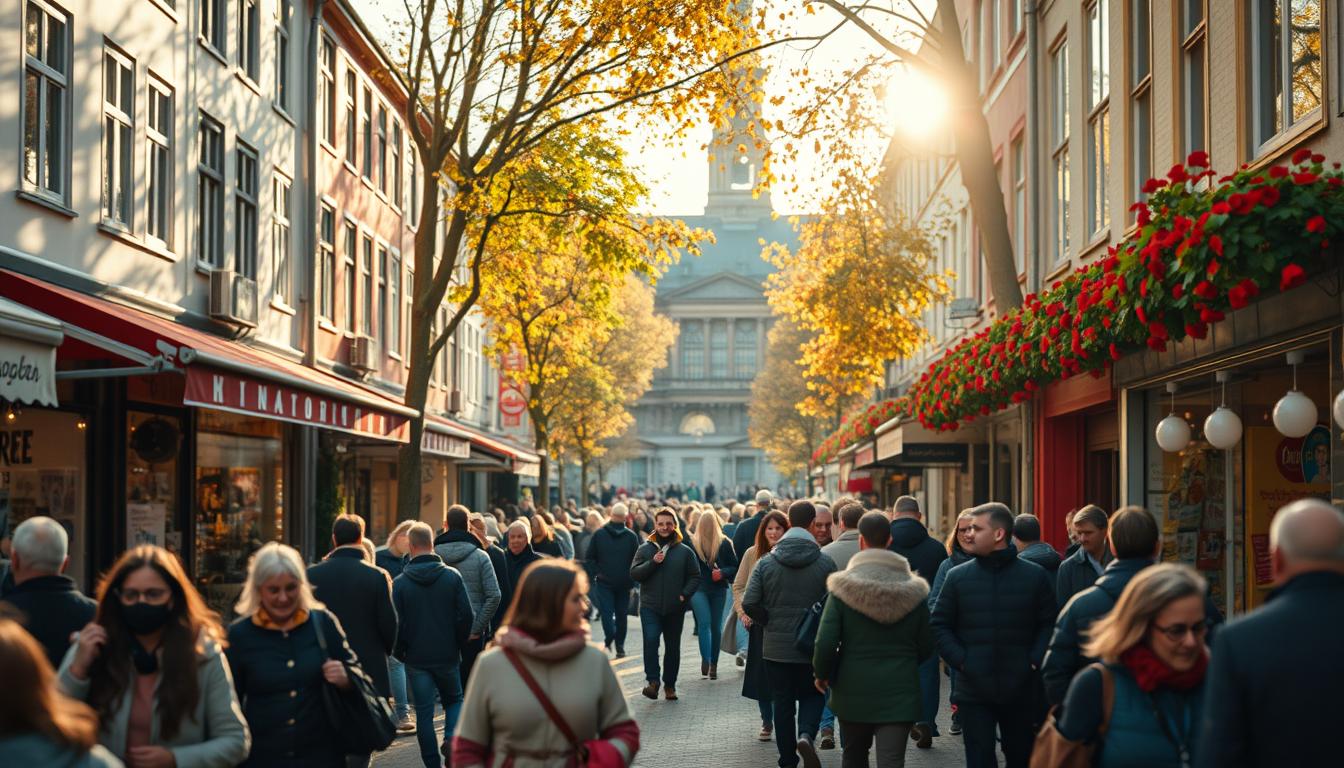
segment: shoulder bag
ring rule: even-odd
[[[1096,737],[1089,741],[1072,741],[1064,737],[1059,731],[1056,724],[1056,708],[1050,712],[1036,737],[1030,761],[1030,768],[1092,768],[1096,753],[1108,729],[1114,703],[1114,680],[1111,670],[1102,663],[1094,663],[1088,666],[1098,669],[1102,678],[1102,717]]]
[[[322,686],[323,705],[328,720],[335,731],[344,753],[362,755],[385,750],[396,737],[396,722],[389,701],[379,694],[367,673],[355,662],[340,659],[351,685],[350,690],[342,690],[325,682]],[[319,645],[325,658],[332,659],[327,645],[323,623],[318,619],[323,613],[315,610],[311,614]]]
[[[604,768],[611,765],[611,761],[602,757],[612,751],[600,738],[581,742],[571,727],[518,656],[512,649],[505,648],[501,651],[510,662],[555,726],[570,745],[576,760],[575,765],[587,768]]]
[[[829,594],[828,592],[821,599],[810,606],[800,621],[795,633],[794,645],[797,650],[811,657],[815,649],[816,641],[821,619]]]

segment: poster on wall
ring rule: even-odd
[[[1330,491],[1330,434],[1327,426],[1319,425],[1303,438],[1287,438],[1271,427],[1248,427],[1245,436],[1247,454],[1246,531],[1252,546],[1246,550],[1247,572],[1255,582],[1247,608],[1253,608],[1265,599],[1272,584],[1268,539],[1270,523],[1278,509],[1296,500],[1309,497],[1328,499]]]
[[[128,548],[143,544],[163,546],[165,541],[166,507],[161,504],[147,504],[133,503],[127,505],[127,534],[126,539]]]
[[[1162,561],[1187,565],[1199,570],[1209,584],[1211,597],[1219,606],[1224,602],[1225,536],[1225,472],[1221,453],[1204,446],[1193,446],[1179,453],[1164,453],[1162,457],[1164,482],[1162,503],[1156,507],[1161,510],[1162,540]]]

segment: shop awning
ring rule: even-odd
[[[467,443],[469,448],[483,450],[503,460],[502,468],[511,468],[521,465],[534,464],[539,467],[540,457],[532,451],[446,417],[430,414],[426,419],[426,435],[435,434]],[[447,454],[454,458],[469,458],[461,453],[460,445],[455,448],[459,453]],[[518,474],[523,474],[513,469]]]
[[[871,493],[874,487],[873,478],[870,472],[866,471],[854,471],[849,476],[844,490],[851,493]]]
[[[11,403],[53,406],[58,405],[55,371],[56,363],[56,349],[64,340],[61,323],[55,319],[10,300],[0,298],[0,401]]]
[[[0,270],[0,296],[60,320],[66,339],[75,348],[94,348],[160,372],[179,372],[186,377],[183,404],[325,428],[383,440],[406,442],[409,433],[408,422],[417,412],[385,395],[332,374],[245,344],[208,333],[115,302],[5,270]]]

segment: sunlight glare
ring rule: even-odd
[[[926,138],[943,125],[948,108],[947,99],[941,84],[929,77],[908,67],[899,67],[887,85],[885,97],[887,114],[896,131],[910,138]]]

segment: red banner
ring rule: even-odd
[[[404,416],[369,407],[336,397],[319,394],[269,381],[250,378],[211,368],[194,365],[187,367],[184,404],[248,415],[254,415],[298,424],[321,427],[379,439],[406,442],[408,438],[408,419]]]

